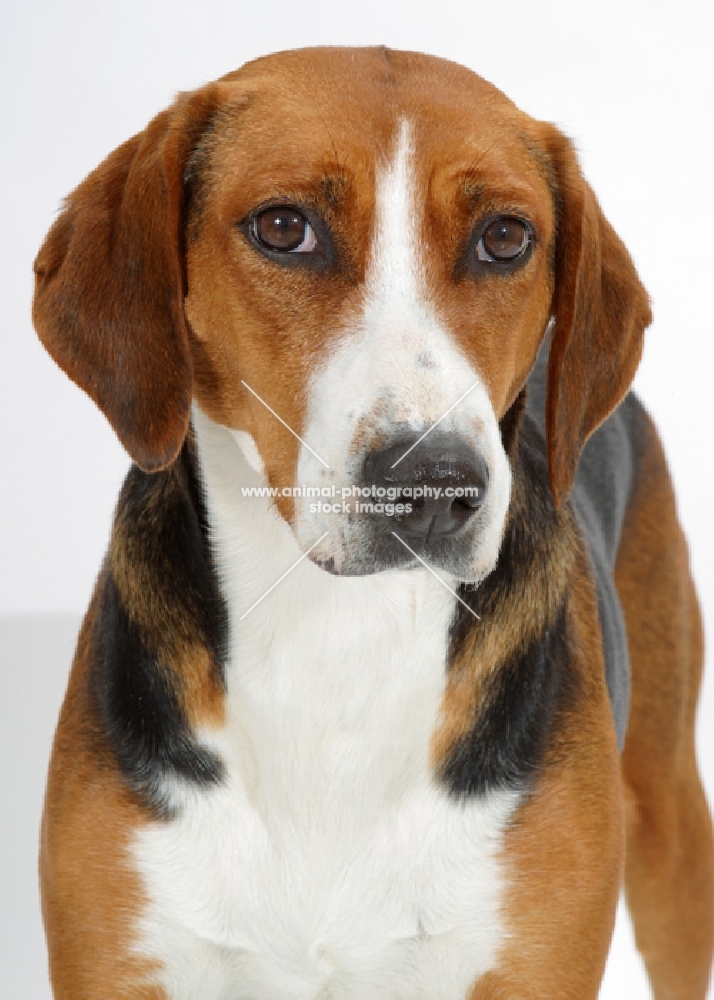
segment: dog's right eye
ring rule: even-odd
[[[310,253],[316,249],[318,242],[315,232],[307,218],[297,209],[290,206],[277,206],[265,209],[256,214],[251,221],[250,230],[254,240],[259,246],[275,252],[284,253]]]

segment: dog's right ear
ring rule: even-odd
[[[212,85],[179,98],[171,108],[156,117],[144,131],[115,150],[69,197],[61,214],[49,232],[35,262],[36,287],[32,317],[41,340],[56,362],[101,408],[134,461],[147,471],[156,471],[172,462],[181,448],[188,426],[192,388],[192,366],[183,302],[185,291],[183,250],[184,173],[187,162],[219,108],[221,85]]]

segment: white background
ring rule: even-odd
[[[84,610],[107,541],[111,512],[128,461],[99,412],[54,366],[37,342],[29,319],[32,259],[63,198],[109,151],[145,125],[180,90],[191,89],[265,52],[313,44],[380,44],[426,51],[462,62],[487,77],[533,116],[555,122],[575,139],[587,174],[609,218],[625,241],[653,298],[655,317],[636,385],[658,422],[670,461],[706,618],[714,630],[714,533],[711,529],[714,329],[711,299],[714,285],[713,30],[709,4],[692,0],[543,0],[441,0],[437,3],[368,0],[348,5],[320,0],[201,0],[25,0],[10,11],[5,0],[0,11],[0,285],[2,316],[0,343],[0,615],[2,769],[4,773],[2,845],[8,891],[0,894],[0,995],[47,998],[33,874],[34,842],[49,735],[67,668],[72,638],[53,644],[52,637],[72,631],[74,620],[35,617],[60,612],[77,616]],[[646,997],[622,927],[603,998]],[[701,757],[710,789],[714,783],[713,686],[708,685],[700,725]]]

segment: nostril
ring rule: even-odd
[[[468,521],[474,513],[478,510],[478,506],[469,505],[458,499],[454,499],[444,505],[442,514],[448,516],[455,528],[459,527]]]
[[[462,509],[469,513],[478,509],[483,503],[484,497],[483,495],[484,491],[480,490],[479,495],[467,499],[465,498],[457,497],[453,500],[452,507],[456,509]]]
[[[475,485],[476,492],[465,496],[455,495],[453,502],[453,506],[457,508],[463,508],[470,512],[478,509],[484,504],[486,493],[486,485],[487,477],[481,477],[475,484],[473,481],[476,477],[472,477],[472,482],[470,485]]]

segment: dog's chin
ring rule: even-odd
[[[308,558],[315,565],[329,574],[336,577],[363,577],[380,574],[390,571],[407,571],[419,568],[422,564],[406,552],[404,557],[394,558],[388,560],[364,557],[355,558],[348,555],[339,560],[333,556],[323,560],[311,554]]]
[[[369,545],[362,544],[352,547],[341,546],[339,553],[332,555],[323,555],[316,551],[307,556],[313,564],[334,577],[363,577],[381,574],[391,571],[431,570],[449,576],[455,586],[464,585],[475,588],[495,567],[496,559],[486,559],[483,553],[472,554],[469,546],[458,545],[446,540],[431,546],[419,539],[406,538],[400,541],[390,534]]]

